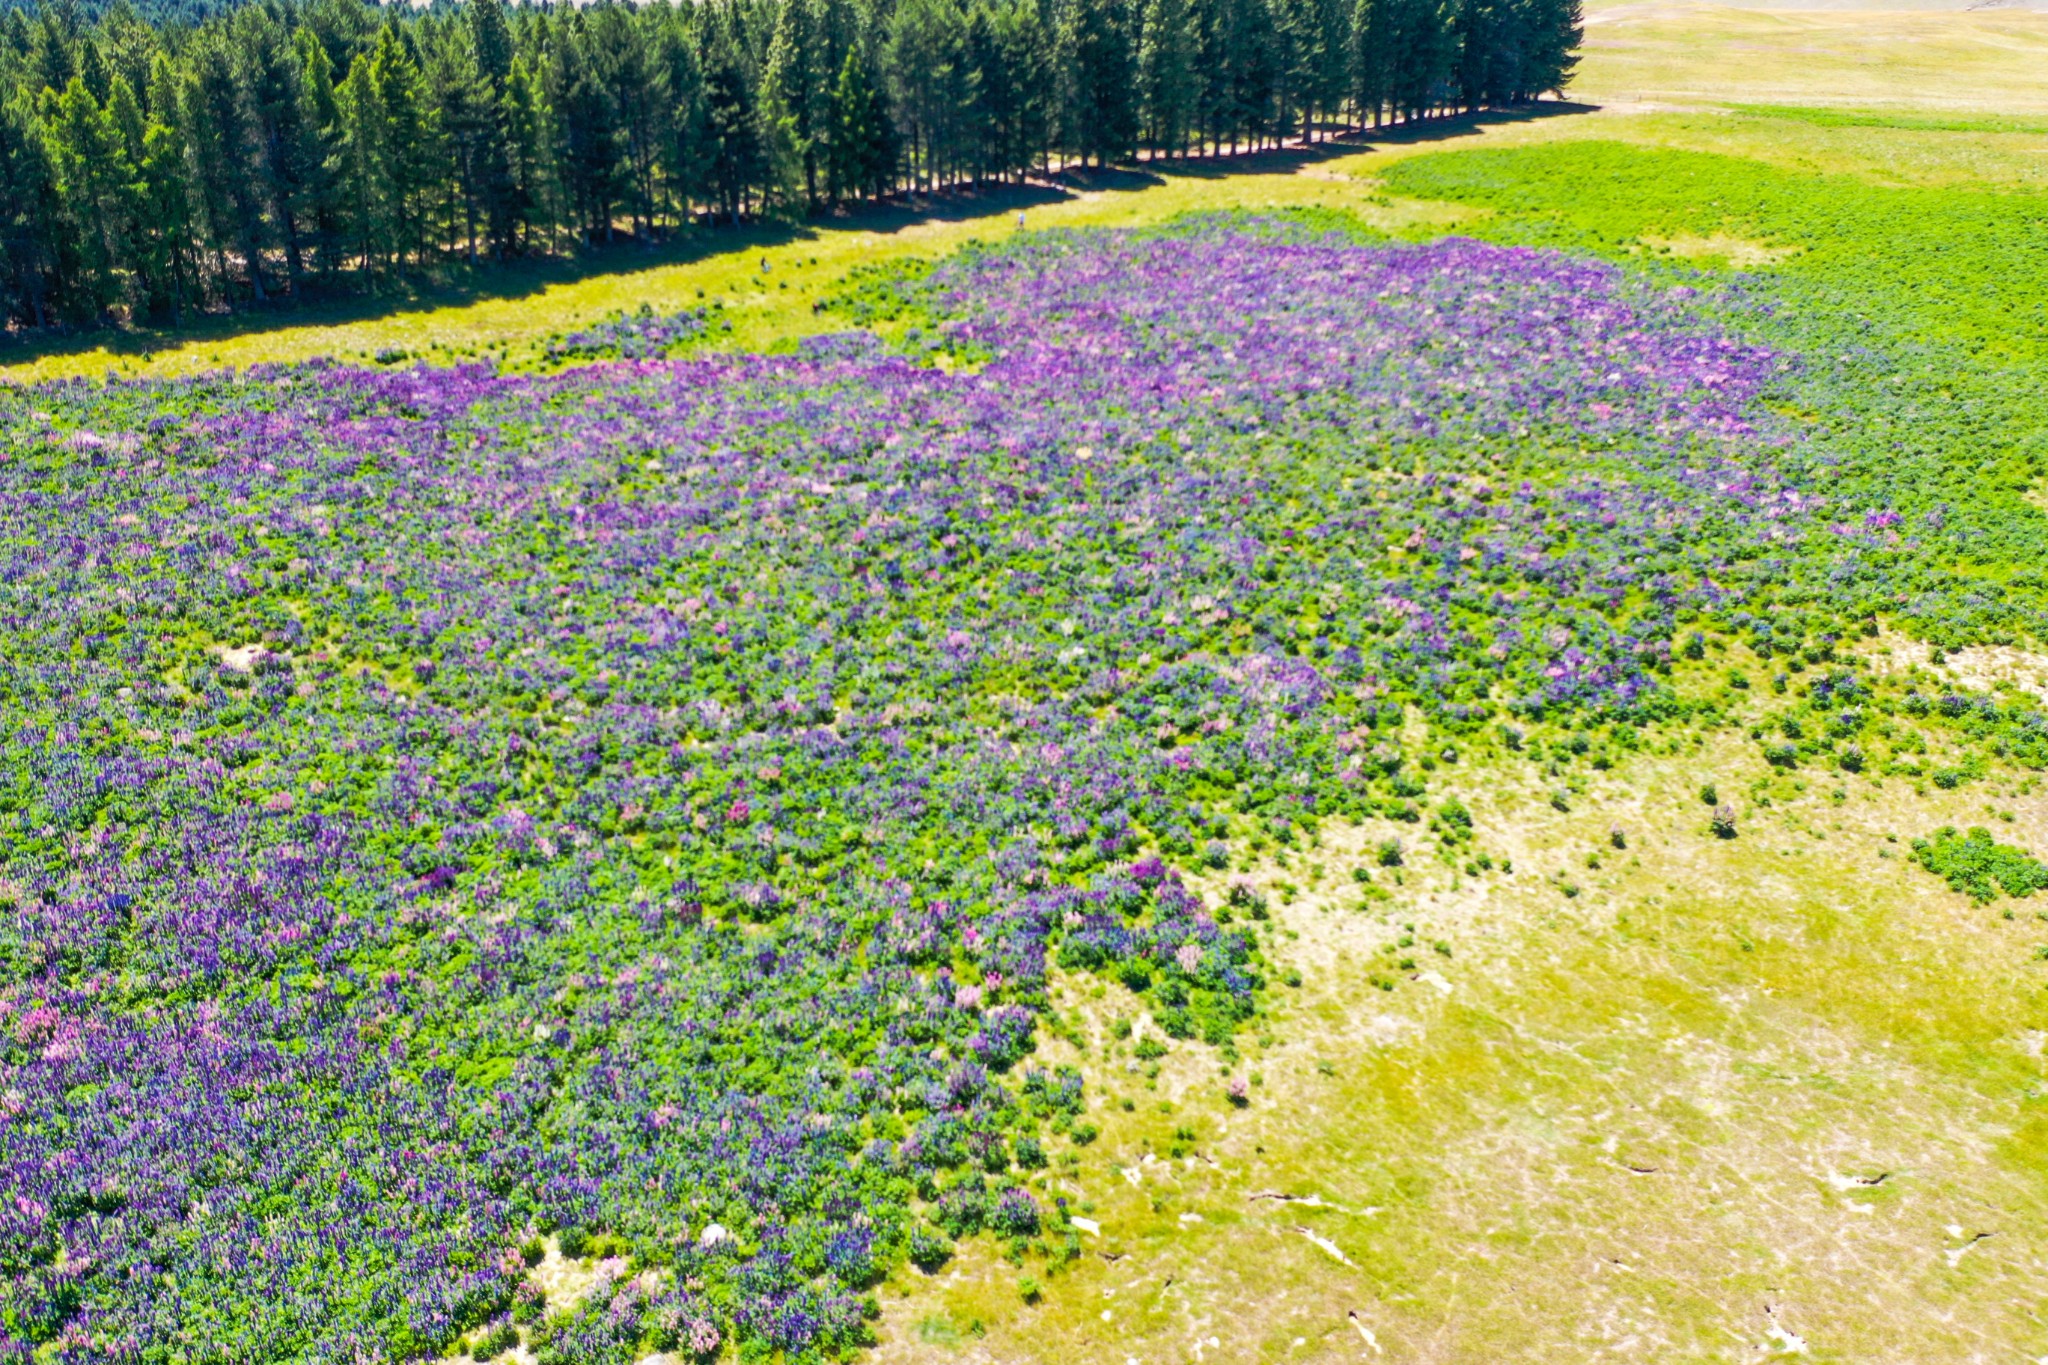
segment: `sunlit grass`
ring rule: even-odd
[[[1916,880],[1885,833],[1967,813],[1985,797],[1918,797],[1898,782],[1771,779],[1740,745],[1710,744],[1701,754],[1641,760],[1617,769],[1569,816],[1545,809],[1524,769],[1469,774],[1461,787],[1489,847],[1514,854],[1515,874],[1466,880],[1418,855],[1391,900],[1362,908],[1349,874],[1378,831],[1338,832],[1258,877],[1301,887],[1292,905],[1276,899],[1276,964],[1303,974],[1241,1061],[1225,1068],[1212,1050],[1179,1044],[1154,1081],[1126,1070],[1128,1046],[1092,1057],[1099,1139],[1053,1184],[1104,1227],[1041,1305],[1016,1300],[1013,1270],[981,1246],[932,1278],[908,1271],[887,1294],[887,1359],[1146,1359],[1201,1343],[1207,1360],[1373,1358],[1363,1326],[1391,1359],[1551,1361],[1655,1342],[1650,1358],[1686,1361],[1764,1355],[1791,1333],[1819,1360],[1963,1360],[1995,1345],[2040,1350],[2041,1331],[2024,1306],[2042,1292],[2041,1178],[2048,1149],[2024,1096],[2037,1084],[2034,942],[2048,935],[2031,914],[2010,920]],[[1694,793],[1703,776],[1734,792],[1775,783],[1772,805],[1746,804],[1739,838],[1712,838]],[[1104,1019],[1132,1008],[1111,991],[1077,988],[1074,1006]],[[1219,1077],[1227,1070],[1261,1077],[1249,1109],[1232,1110]],[[2021,828],[2048,830],[2048,800],[2014,797]],[[1418,972],[1386,972],[1389,945],[1414,938]],[[1200,1135],[1187,1157],[1167,1156],[1176,1128]]]

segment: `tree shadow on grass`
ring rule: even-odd
[[[1599,105],[1564,101],[1548,101],[1522,108],[1455,115],[1377,129],[1336,131],[1310,144],[1293,144],[1280,148],[1249,151],[1222,158],[1198,158],[1144,163],[1142,172],[1158,176],[1219,180],[1245,174],[1284,174],[1303,170],[1327,161],[1369,153],[1381,148],[1448,143],[1481,135],[1486,128],[1532,123],[1599,112]]]
[[[1158,158],[1109,167],[1071,167],[1019,184],[988,185],[930,194],[914,194],[854,209],[825,212],[802,221],[691,228],[664,242],[626,242],[589,248],[571,256],[469,266],[450,265],[369,293],[316,297],[210,316],[182,328],[112,327],[47,336],[0,339],[0,366],[104,350],[114,357],[149,359],[158,349],[202,346],[258,333],[341,326],[483,302],[532,297],[553,286],[815,240],[844,231],[891,236],[929,225],[953,223],[1066,202],[1082,195],[1136,193],[1179,179],[1220,181],[1238,176],[1298,173],[1323,162],[1388,146],[1408,146],[1474,137],[1488,127],[1593,113],[1599,106],[1559,100],[1520,108],[1446,117],[1376,130],[1331,131],[1314,142],[1210,157]]]

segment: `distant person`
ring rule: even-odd
[[[1026,216],[1024,212],[1020,211],[1017,216],[1017,227],[1021,230],[1025,228],[1026,224]]]

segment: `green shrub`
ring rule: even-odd
[[[2048,867],[2019,848],[1995,842],[1988,830],[1976,826],[1960,837],[1953,826],[1944,826],[1930,838],[1913,841],[1915,857],[1925,869],[1944,879],[1953,890],[1971,895],[1980,904],[1994,899],[2000,890],[2017,898],[2025,898],[2037,890],[2048,889]]]

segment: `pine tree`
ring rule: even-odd
[[[592,61],[586,21],[580,12],[572,12],[558,25],[547,71],[547,101],[552,120],[552,151],[569,215],[585,243],[610,238],[621,186],[623,164],[615,111],[602,77]]]
[[[477,68],[496,94],[501,95],[510,77],[512,64],[517,54],[513,37],[507,24],[501,0],[467,0],[463,13],[471,48]]]
[[[130,315],[160,313],[163,293],[160,281],[165,270],[159,241],[148,219],[144,167],[147,155],[147,132],[141,103],[124,75],[113,76],[104,114],[110,135],[110,180],[114,196],[117,242],[115,253],[117,264],[129,273],[128,300]]]
[[[152,277],[157,292],[150,302],[151,313],[167,313],[174,323],[182,320],[186,309],[201,301],[202,287],[194,245],[193,188],[189,173],[189,147],[178,120],[179,100],[177,82],[169,59],[159,52],[152,66],[147,96],[150,112],[145,128],[141,166],[143,212],[156,244],[157,273]]]
[[[1397,8],[1403,0],[1355,0],[1349,48],[1349,92],[1361,122],[1383,123],[1394,89],[1394,26]]]
[[[498,141],[496,98],[465,35],[442,43],[434,53],[429,73],[434,103],[453,172],[452,200],[465,255],[473,265],[479,258],[480,236],[488,232],[490,183],[493,157]]]
[[[1390,105],[1406,119],[1419,119],[1433,112],[1447,96],[1454,55],[1449,17],[1439,0],[1393,0],[1389,28],[1391,80],[1388,95]]]
[[[519,250],[531,249],[531,232],[537,216],[543,216],[543,224],[552,233],[553,216],[543,213],[543,206],[552,200],[546,134],[549,118],[541,84],[523,57],[515,58],[507,83],[504,107],[508,181],[507,196],[502,206],[507,245]]]
[[[267,10],[256,7],[236,12],[234,33],[256,155],[253,168],[260,180],[268,217],[284,250],[288,292],[297,294],[304,271],[304,226],[309,219],[314,181],[325,155],[305,118],[299,58],[282,28]]]
[[[102,108],[80,75],[73,75],[60,95],[46,91],[44,117],[59,192],[66,212],[66,248],[75,255],[77,266],[75,306],[81,317],[98,316],[117,301],[117,240],[120,232],[118,192],[114,175],[114,132]]]
[[[1002,162],[1020,177],[1034,167],[1045,168],[1051,152],[1052,135],[1058,110],[1058,88],[1055,76],[1055,39],[1041,12],[1038,0],[1012,0],[995,11],[995,40],[1008,97],[1000,135],[1003,145]]]
[[[689,218],[693,204],[706,197],[708,131],[704,81],[694,38],[679,15],[665,7],[657,12],[658,29],[654,41],[654,69],[660,101],[667,110],[661,159],[664,205],[673,222]]]
[[[24,68],[35,45],[35,35],[30,25],[27,11],[18,5],[9,8],[0,18],[0,64],[18,73],[16,81],[25,78]]]
[[[383,122],[372,70],[375,56],[366,51],[355,58],[336,92],[338,134],[333,169],[343,210],[345,230],[359,268],[372,275],[394,251],[394,189],[387,177]]]
[[[385,25],[370,56],[368,87],[376,127],[374,134],[387,201],[383,211],[400,257],[424,262],[432,226],[430,218],[431,201],[437,187],[435,173],[442,158],[441,132],[422,70],[409,42],[395,24]]]
[[[75,52],[77,30],[75,6],[49,5],[41,7],[27,64],[27,72],[31,93],[47,90],[54,92],[63,90],[77,71]]]
[[[340,266],[342,206],[334,172],[340,134],[340,110],[334,82],[334,69],[325,47],[310,27],[302,26],[292,36],[298,71],[298,94],[303,130],[303,200],[307,219],[304,225],[319,272],[330,275]]]
[[[234,51],[226,33],[211,32],[197,46],[191,80],[185,85],[182,124],[192,148],[198,199],[207,240],[219,264],[217,273],[228,278],[227,253],[238,253],[250,292],[259,303],[268,300],[263,267],[264,228],[253,168],[253,145],[240,82],[234,66]]]
[[[146,90],[155,58],[165,50],[156,29],[138,15],[128,0],[112,0],[100,14],[96,39],[110,73],[127,81],[133,93],[139,96]]]
[[[590,10],[589,54],[611,116],[617,161],[613,176],[616,192],[631,219],[637,236],[652,228],[657,190],[657,161],[664,142],[667,111],[657,98],[653,58],[647,30],[632,8],[607,1]]]
[[[1528,40],[1512,98],[1529,101],[1546,92],[1561,93],[1577,65],[1577,52],[1583,37],[1583,12],[1580,0],[1525,0]]]
[[[849,49],[842,64],[830,109],[827,160],[828,192],[835,202],[854,196],[878,197],[887,192],[895,178],[898,148],[888,105],[863,53],[856,47]]]
[[[715,206],[728,222],[737,222],[748,213],[754,193],[766,180],[766,156],[761,140],[757,94],[745,60],[744,49],[729,11],[720,11],[710,19],[702,61],[705,81],[705,134],[707,191]]]
[[[77,44],[77,75],[94,98],[103,108],[111,93],[111,75],[97,42],[90,35],[80,39]]]
[[[827,91],[824,73],[816,65],[824,54],[820,38],[821,18],[809,0],[782,0],[776,16],[762,81],[763,139],[778,187],[801,185],[805,205],[814,206],[819,202],[820,151],[825,139]]]
[[[901,0],[889,24],[885,63],[890,76],[890,97],[906,149],[913,183],[922,190],[941,186],[953,161],[956,112],[952,103],[959,68],[964,62],[964,25],[952,0]]]
[[[25,96],[18,96],[0,105],[0,270],[5,286],[8,311],[20,322],[39,329],[54,325],[62,315],[65,289],[59,245],[62,199],[44,138]]]
[[[1276,102],[1277,132],[1284,136],[1299,132],[1306,141],[1313,141],[1317,122],[1335,115],[1344,95],[1346,58],[1349,41],[1349,16],[1340,0],[1273,0],[1278,60]]]
[[[1220,154],[1227,136],[1234,140],[1239,121],[1237,110],[1237,81],[1236,16],[1241,0],[1189,0],[1196,52],[1193,125],[1208,152]]]
[[[1196,71],[1198,33],[1187,0],[1147,0],[1143,11],[1138,66],[1145,138],[1158,153],[1184,156],[1197,114],[1199,87]]]
[[[1351,0],[1311,0],[1319,33],[1318,56],[1313,85],[1314,108],[1323,122],[1348,122],[1348,105],[1352,10]]]
[[[1063,47],[1072,66],[1065,82],[1069,102],[1063,128],[1063,142],[1086,163],[1091,159],[1099,166],[1134,155],[1139,132],[1134,21],[1128,0],[1067,0],[1064,23],[1067,31]]]

